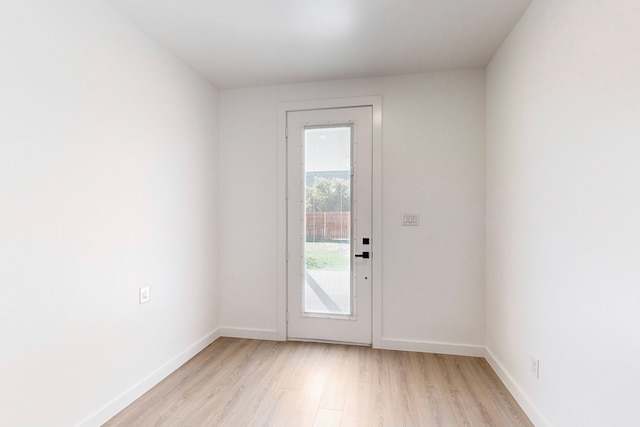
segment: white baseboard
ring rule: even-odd
[[[257,329],[239,328],[222,327],[218,329],[219,337],[224,337],[241,338],[261,340],[280,341],[286,340],[286,337],[284,337],[276,330]]]
[[[537,427],[550,427],[550,425],[537,408],[526,395],[511,376],[488,348],[485,348],[485,358],[512,395],[532,422]]]
[[[383,338],[377,342],[374,348],[394,350],[420,352],[444,354],[466,356],[485,357],[485,348],[482,346],[477,346],[457,344],[428,342],[407,340],[389,339]]]
[[[130,388],[122,393],[93,414],[78,424],[78,427],[87,427],[100,426],[129,405],[197,354],[214,341],[220,336],[219,331],[215,330],[202,338],[190,346],[172,359]]]

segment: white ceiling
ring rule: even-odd
[[[432,71],[484,67],[532,0],[107,0],[118,10],[205,76],[220,89],[276,84],[416,73]]]

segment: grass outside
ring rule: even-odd
[[[320,270],[347,271],[350,266],[350,247],[349,243],[322,242],[305,242],[306,262],[306,267],[310,270]]]

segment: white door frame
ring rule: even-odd
[[[363,97],[286,102],[280,103],[278,109],[278,228],[277,254],[278,272],[278,300],[277,314],[278,338],[283,341],[287,339],[287,194],[287,154],[286,129],[287,112],[309,110],[352,107],[372,106],[372,122],[372,232],[371,236],[372,242],[376,249],[372,254],[373,264],[371,285],[372,289],[372,347],[380,347],[382,343],[382,214],[382,96],[368,96]]]

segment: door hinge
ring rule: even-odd
[[[289,312],[286,312],[285,315],[285,319],[288,324],[289,318]]]
[[[288,138],[288,126],[286,126],[285,129],[285,137]]]

